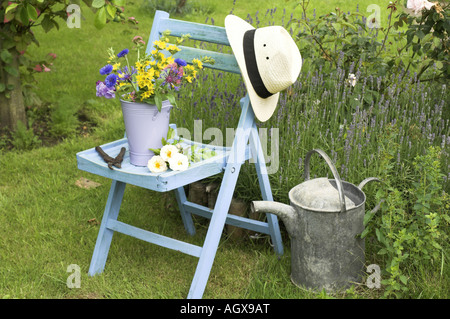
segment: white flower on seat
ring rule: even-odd
[[[179,153],[175,153],[169,161],[169,165],[172,170],[177,171],[183,171],[187,169],[189,165],[188,157],[186,155]]]
[[[165,161],[161,156],[155,155],[148,161],[148,165],[147,165],[149,169],[152,173],[159,173],[163,172],[167,170],[167,165]]]
[[[163,159],[165,161],[170,161],[176,153],[177,155],[178,153],[178,148],[174,145],[166,145],[161,148],[160,155]]]

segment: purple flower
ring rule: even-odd
[[[108,99],[115,98],[115,93],[114,89],[108,88],[103,81],[98,81],[96,85],[96,95],[99,97],[104,97]]]
[[[126,66],[120,70],[118,70],[119,78],[120,81],[129,81],[132,79],[132,75],[137,73],[137,70],[133,67],[131,67],[131,73],[127,66]]]
[[[176,61],[175,62],[180,66],[186,66],[187,64],[185,60],[178,58],[174,60]]]
[[[128,55],[129,51],[128,49],[125,49],[123,50],[119,53],[116,55],[120,58],[121,57],[124,57],[127,53]]]
[[[166,86],[166,84],[168,88],[173,88],[177,91],[178,91],[180,86],[183,74],[183,68],[181,67],[178,68],[176,63],[174,63],[169,65],[165,68],[160,76],[161,79],[165,79],[161,86]]]
[[[113,69],[113,66],[112,66],[108,64],[109,65],[107,65],[100,69],[100,74],[103,75],[107,75],[111,73]]]
[[[111,74],[107,76],[105,80],[105,83],[108,88],[113,88],[115,85],[117,81],[117,75],[115,74]]]

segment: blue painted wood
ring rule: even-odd
[[[161,33],[170,29],[171,35],[179,37],[186,34],[190,34],[190,39],[202,41],[210,43],[214,43],[229,46],[229,42],[223,27],[202,24],[178,20],[172,19],[169,18],[169,15],[165,16],[161,13],[158,14],[161,14],[161,19],[159,23],[159,27],[161,31]]]
[[[214,59],[215,63],[211,65],[212,64],[204,64],[204,67],[237,74],[240,74],[240,70],[234,55],[223,53],[204,50],[196,48],[189,47],[183,46],[179,46],[181,50],[173,56],[176,58],[181,58],[190,63],[193,59],[207,56]]]
[[[126,184],[118,181],[113,180],[110,190],[107,202],[100,227],[89,270],[89,275],[91,276],[103,272],[108,254],[113,235],[113,231],[107,228],[107,223],[111,220],[117,220],[118,215]]]
[[[185,228],[188,233],[192,236],[196,233],[194,224],[192,218],[191,212],[185,208],[185,204],[188,202],[186,196],[184,189],[184,187],[180,187],[175,190],[175,194],[176,198],[183,222]]]
[[[200,258],[187,298],[201,298],[207,282],[225,223],[271,235],[277,255],[283,253],[277,217],[268,213],[266,222],[257,221],[233,215],[227,215],[242,164],[252,156],[256,157],[256,166],[263,200],[273,200],[253,112],[247,95],[241,102],[242,111],[232,147],[228,148],[205,145],[182,139],[183,146],[197,145],[201,147],[215,148],[216,156],[191,165],[188,170],[181,172],[168,171],[158,174],[150,173],[147,167],[137,167],[130,164],[128,150],[125,155],[121,169],[110,170],[94,148],[77,153],[78,168],[113,180],[90,266],[89,275],[93,275],[103,271],[114,231],[119,232],[155,244]],[[191,214],[197,214],[211,219],[203,247],[193,245],[131,226],[117,220],[118,215],[126,183],[161,192],[174,190],[186,231],[192,235],[196,234]],[[221,27],[209,26],[170,19],[168,12],[156,11],[147,50],[151,50],[151,44],[160,38],[163,31],[169,29],[173,35],[178,36],[189,33],[192,39],[223,45],[228,45],[225,29]],[[187,201],[183,186],[219,173],[225,172],[215,206],[213,210]],[[228,72],[240,73],[233,55],[183,48],[184,55],[180,55],[187,59],[204,55],[213,56],[218,62],[215,67]],[[126,136],[124,138],[101,146],[108,154],[116,156],[122,147],[129,148]],[[172,128],[176,129],[175,125],[171,124]]]
[[[256,220],[254,220],[231,214],[228,214],[225,222],[226,224],[243,228],[260,233],[266,234],[270,234],[268,223]],[[205,218],[211,219],[214,210],[188,201],[187,200],[184,204],[185,209],[189,212],[196,215],[201,216]]]
[[[228,157],[230,152],[230,148],[207,145],[196,143],[192,141],[181,139],[181,143],[182,147],[188,147],[191,145],[197,145],[211,149],[215,149],[216,155],[212,157],[196,163],[191,163],[190,168],[185,171],[176,171],[168,170],[162,173],[151,173],[147,167],[138,167],[131,164],[130,163],[127,139],[126,138],[102,145],[102,149],[108,154],[116,156],[120,152],[121,146],[127,149],[120,169],[111,170],[97,152],[94,148],[77,153],[78,168],[91,173],[138,186],[161,192],[169,191],[194,182],[223,172]],[[250,156],[250,152],[248,150],[245,155]]]
[[[163,21],[165,21],[169,19],[169,13],[163,11],[157,10],[155,14],[151,31],[148,42],[147,41],[146,53],[149,54],[153,49],[153,42],[160,39],[162,35],[163,32],[167,30],[163,24]]]
[[[196,257],[199,257],[202,249],[201,247],[177,240],[138,228],[119,221],[109,219],[106,227],[110,230],[119,232],[147,242],[151,243],[174,250]]]
[[[238,147],[238,145],[246,144],[249,138],[250,129],[254,122],[254,118],[249,110],[249,99],[247,94],[242,110],[238,127],[242,129],[243,134],[235,136],[230,157],[237,160],[228,163],[225,172],[220,188],[215,206],[203,247],[193,280],[189,291],[188,298],[197,299],[201,298],[204,292],[214,259],[223,229],[236,184],[243,161],[237,161],[244,158],[238,154],[242,152]]]
[[[257,173],[260,188],[263,200],[268,201],[273,201],[273,198],[267,171],[264,155],[262,151],[262,147],[261,143],[256,126],[256,124],[254,124],[251,131],[250,140],[250,145],[252,152],[256,158],[255,165]],[[274,248],[276,252],[279,256],[283,255],[284,251],[281,236],[279,229],[279,225],[277,217],[275,215],[267,213],[266,217],[268,221],[269,231]]]

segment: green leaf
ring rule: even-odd
[[[385,239],[383,235],[379,230],[380,229],[376,229],[375,232],[376,232],[376,236],[379,242],[385,244]]]
[[[341,21],[340,23],[339,21],[340,24],[352,29],[355,31],[357,31],[357,27],[349,23]]]
[[[174,139],[176,137],[175,130],[171,127],[170,126],[167,134],[167,140]]]
[[[104,7],[102,7],[102,8],[98,10],[95,16],[94,20],[94,24],[97,29],[102,29],[106,24],[106,11]]]
[[[52,21],[49,15],[47,14],[46,14],[43,19],[41,23],[42,28],[43,28],[46,33],[48,32],[55,26]]]
[[[337,23],[331,23],[333,28],[335,29],[335,31],[339,32],[341,29],[341,25]]]
[[[4,83],[0,83],[0,92],[4,92],[5,90],[5,84]]]
[[[102,8],[105,4],[105,0],[93,0],[92,5],[92,7],[97,8]]]
[[[20,7],[16,13],[15,18],[24,25],[28,25],[29,17],[28,18],[28,13],[25,7]]]
[[[161,97],[158,93],[156,94],[155,95],[155,103],[159,111],[160,112],[161,112],[162,106],[162,101]]]
[[[19,72],[18,69],[8,65],[9,66],[4,66],[4,70],[9,74],[13,76],[17,77],[19,76]]]
[[[34,21],[38,18],[38,15],[36,10],[35,7],[29,4],[28,5],[27,3],[26,8],[28,15],[29,18]]]
[[[117,11],[115,7],[109,4],[106,8],[108,13],[111,18],[114,18],[116,14],[116,10]]]
[[[1,60],[7,64],[10,64],[12,62],[12,58],[13,58],[11,54],[8,50],[4,49],[3,49],[0,54],[0,56]]]
[[[375,214],[374,214],[370,212],[369,212],[364,215],[364,219],[363,223],[365,227],[366,226]]]
[[[360,237],[363,238],[365,238],[368,234],[370,231],[368,228],[365,228],[363,232],[362,232]]]
[[[177,106],[176,103],[177,103],[176,100],[175,96],[171,95],[168,95],[167,97],[169,101],[173,106]]]
[[[150,152],[151,151],[156,155],[160,155],[160,149],[157,149],[149,148]]]
[[[13,3],[7,7],[5,11],[5,15],[6,14],[11,10],[12,10],[18,6],[20,4],[18,3]]]
[[[112,0],[112,3],[118,6],[122,6],[121,7],[125,6],[126,2],[126,0]]]

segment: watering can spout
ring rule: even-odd
[[[281,203],[270,201],[253,201],[251,204],[251,211],[259,213],[269,213],[273,214],[277,216],[282,220],[285,225],[288,232],[291,237],[294,233],[294,228],[297,223],[297,215],[295,210],[292,206]]]

